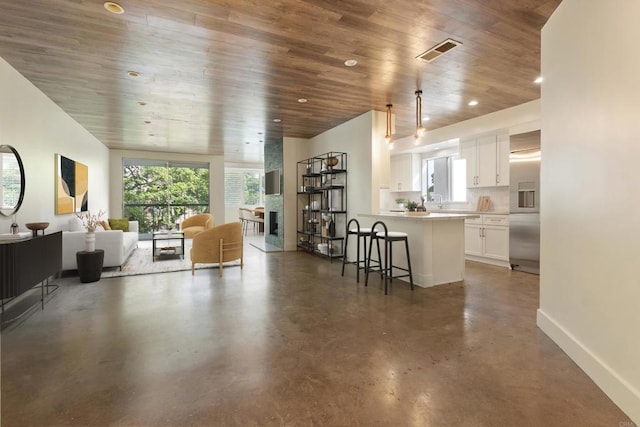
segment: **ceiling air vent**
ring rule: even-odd
[[[427,62],[431,62],[440,56],[454,48],[462,44],[462,43],[451,39],[447,39],[423,53],[415,58],[423,60]]]

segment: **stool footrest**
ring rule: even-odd
[[[408,242],[408,234],[404,232],[399,232],[389,231],[386,225],[381,221],[377,221],[372,226],[371,240],[367,257],[369,268],[366,269],[365,286],[367,286],[368,280],[368,276],[370,272],[379,272],[381,277],[384,281],[384,293],[387,294],[388,290],[388,283],[395,279],[409,277],[411,291],[414,288]],[[400,242],[404,243],[406,252],[407,268],[400,267],[393,264],[393,243]],[[373,245],[374,240],[376,244],[378,260],[377,258],[378,268],[371,268],[371,263],[377,261],[372,259]],[[384,257],[381,256],[380,241],[382,241],[384,246]],[[398,274],[394,275],[394,272],[405,272],[408,274]],[[377,226],[385,230],[381,231]]]

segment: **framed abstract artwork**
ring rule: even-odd
[[[56,153],[56,172],[55,183],[56,187],[55,196],[55,214],[65,214],[86,211],[88,210],[88,166],[78,162]]]

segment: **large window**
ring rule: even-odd
[[[427,195],[427,200],[433,202],[451,201],[456,202],[466,202],[466,161],[457,155],[452,156],[423,159],[422,170],[422,192]]]
[[[245,169],[227,168],[225,171],[225,205],[230,206],[240,206],[248,205],[253,206],[264,205],[264,171],[256,169]]]
[[[159,229],[179,228],[179,224],[184,218],[197,213],[208,212],[209,208],[209,165],[205,164],[135,159],[124,159],[123,166],[123,188],[124,216],[132,220],[138,220],[140,224],[140,231],[143,235]]]

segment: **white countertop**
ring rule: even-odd
[[[359,214],[357,216],[377,218],[386,218],[403,219],[415,221],[451,220],[462,220],[472,218],[478,218],[481,216],[476,213],[455,213],[433,212],[382,212],[377,214]]]
[[[469,213],[481,215],[491,214],[498,215],[507,215],[510,213],[507,211],[478,211],[474,210],[456,209],[433,209],[429,212],[438,213]]]

